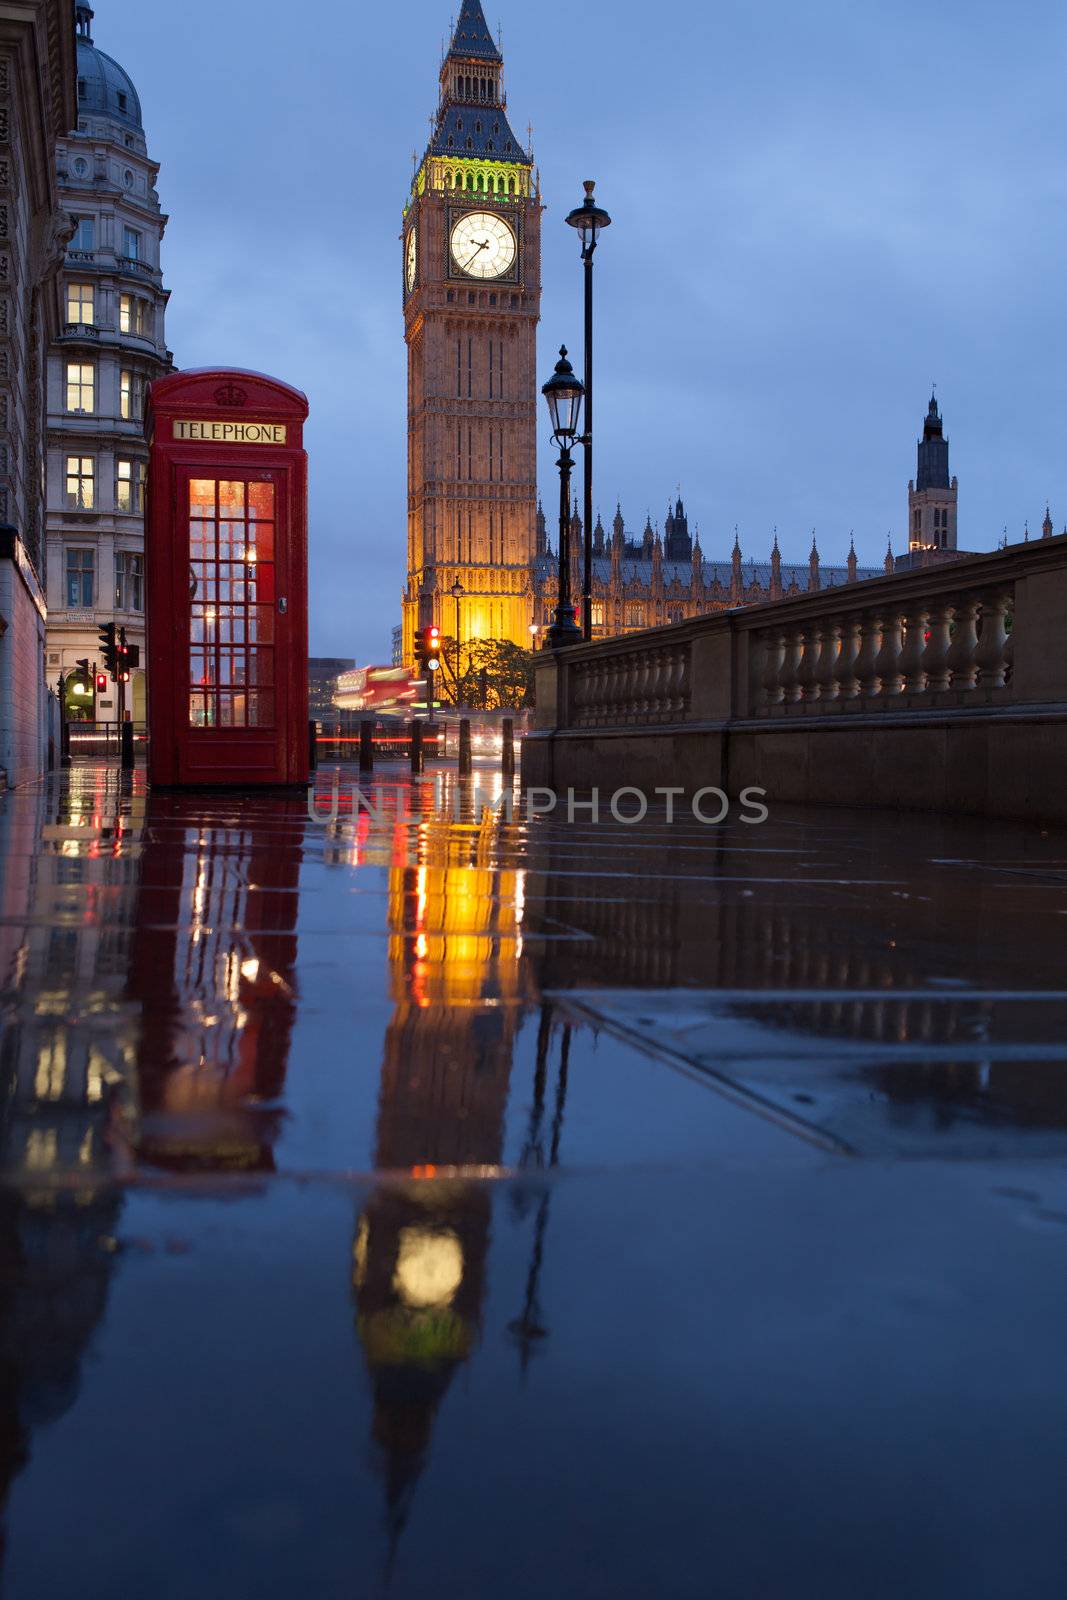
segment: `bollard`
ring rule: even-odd
[[[502,751],[502,775],[506,778],[514,778],[515,770],[514,731],[514,722],[512,718],[503,718],[502,725],[503,746]]]
[[[318,761],[317,736],[317,723],[313,720],[308,721],[308,738],[309,770],[313,772],[317,769]]]
[[[121,769],[131,771],[134,767],[134,730],[132,720],[121,723],[120,733],[121,749]]]
[[[458,768],[460,775],[469,775],[472,770],[471,726],[468,718],[461,718],[459,724],[459,753]]]
[[[71,767],[70,742],[70,725],[65,719],[61,725],[61,768],[67,768]]]
[[[374,763],[374,722],[367,720],[362,720],[359,725],[359,771],[368,773],[373,771]]]
[[[413,720],[410,727],[411,770],[413,774],[421,774],[423,770],[423,725],[421,721]]]

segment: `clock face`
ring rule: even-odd
[[[408,292],[412,291],[415,285],[417,264],[417,231],[414,224],[408,233],[406,248],[406,281]]]
[[[482,212],[471,212],[461,217],[453,227],[450,240],[452,259],[456,269],[468,276],[486,279],[500,277],[508,271],[516,258],[516,241],[514,232],[504,219],[494,214]]]

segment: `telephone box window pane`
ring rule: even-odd
[[[193,692],[190,696],[190,725],[199,728],[211,726],[211,715],[213,707],[213,698],[209,695]]]
[[[250,525],[249,531],[250,539],[257,561],[271,561],[274,557],[274,525],[269,523]]]
[[[218,486],[219,492],[219,504],[220,516],[235,518],[243,521],[245,513],[245,485],[241,482],[221,481]]]
[[[274,705],[275,697],[273,691],[263,691],[259,690],[250,694],[248,698],[248,726],[261,728],[273,726],[275,717]]]
[[[273,604],[275,598],[274,567],[273,563],[257,563],[257,598],[260,603],[261,612],[266,605]]]
[[[213,523],[197,520],[190,522],[190,555],[195,559],[211,559],[214,555],[214,546],[215,536]]]
[[[249,520],[255,522],[274,521],[274,483],[253,483],[248,485]]]
[[[250,682],[260,687],[272,687],[274,680],[274,652],[270,649],[253,649],[249,655],[249,666]]]
[[[216,486],[214,480],[195,480],[190,481],[190,514],[194,517],[214,519],[215,511],[215,490]]]
[[[274,615],[273,606],[258,605],[255,609],[255,617],[254,621],[256,642],[263,644],[272,644],[274,640]]]

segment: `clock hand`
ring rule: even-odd
[[[485,240],[478,244],[474,252],[464,264],[464,271],[475,260],[478,253],[482,250],[488,248],[489,241]]]

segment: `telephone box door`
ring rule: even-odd
[[[176,483],[180,521],[187,525],[187,540],[176,542],[175,557],[185,568],[175,573],[174,595],[187,597],[181,607],[182,656],[187,665],[187,693],[183,718],[179,709],[179,782],[230,781],[244,775],[249,781],[285,783],[290,637],[287,471],[229,467],[223,472],[197,468],[179,468]]]

